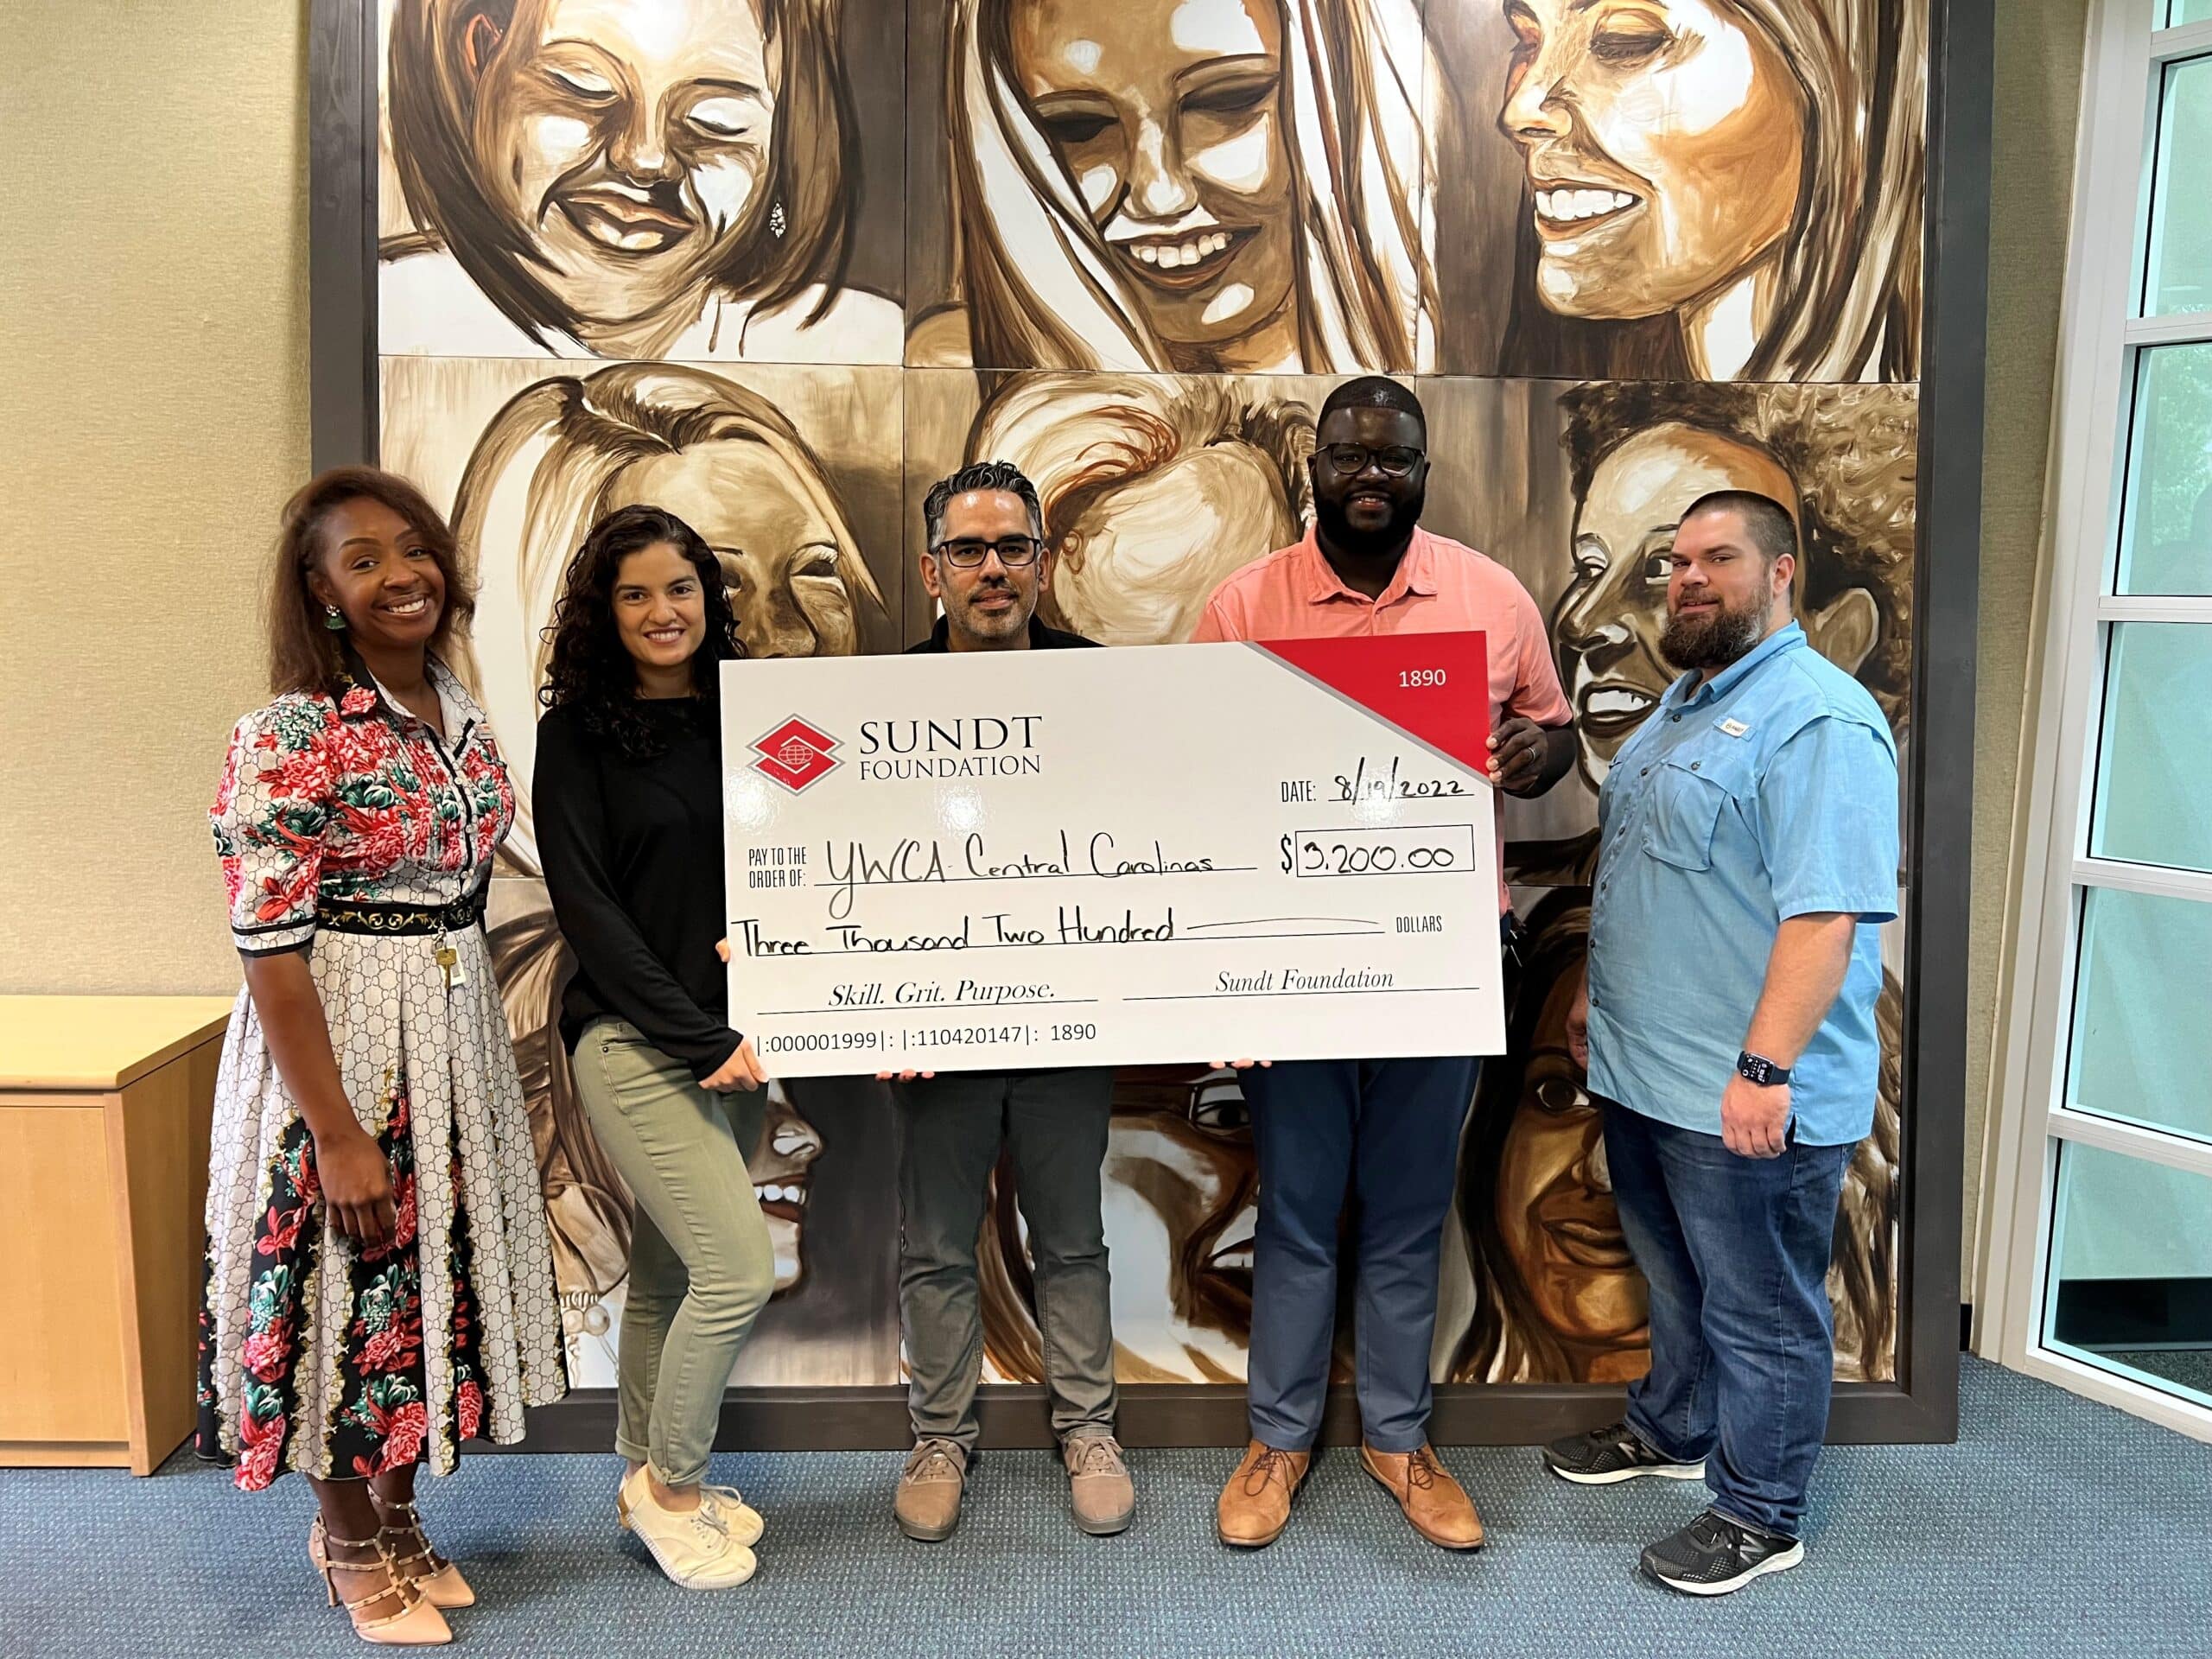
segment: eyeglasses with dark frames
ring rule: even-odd
[[[1357,444],[1338,443],[1321,448],[1315,452],[1338,475],[1351,476],[1364,471],[1372,461],[1389,477],[1406,477],[1424,460],[1423,451],[1408,446],[1391,446],[1376,449]]]
[[[969,538],[950,540],[938,543],[931,550],[953,567],[965,569],[981,567],[994,552],[1002,565],[1009,569],[1026,567],[1038,559],[1042,545],[1037,538],[1026,536],[1004,537],[995,541]]]

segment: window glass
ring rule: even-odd
[[[2212,55],[2167,65],[2160,76],[2158,142],[2154,158],[2143,309],[2145,315],[2162,315],[2212,310],[2212,194],[2202,173],[2202,158],[2212,150]]]
[[[2067,1101],[2077,1109],[2212,1140],[2212,1018],[2208,1018],[2208,986],[2212,986],[2212,904],[2110,889],[2092,889],[2084,896]]]
[[[2047,1341],[2080,1360],[2200,1404],[2212,1405],[2212,1179],[2071,1141],[2060,1143]]]
[[[2090,845],[2094,856],[2199,871],[2212,871],[2212,626],[2187,623],[2121,623],[2111,627],[2102,732],[2095,757],[2097,785]]]
[[[2131,595],[2204,595],[2212,593],[2212,343],[2145,349],[2138,358],[2133,422],[2129,441],[2118,592]]]

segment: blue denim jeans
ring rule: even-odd
[[[1437,1313],[1441,1230],[1454,1192],[1459,1139],[1470,1107],[1478,1061],[1470,1058],[1287,1062],[1241,1073],[1258,1153],[1260,1173],[1248,1396],[1251,1436],[1278,1450],[1306,1451],[1319,1436],[1331,1363],[1337,1301],[1339,1219],[1349,1195],[1357,1197],[1356,1388],[1366,1442],[1380,1452],[1409,1453],[1425,1442],[1431,1405],[1430,1362]]]
[[[1650,1373],[1630,1387],[1627,1423],[1647,1445],[1676,1462],[1705,1461],[1714,1507],[1730,1518],[1794,1540],[1799,1534],[1809,1479],[1825,1436],[1834,1377],[1833,1314],[1826,1284],[1843,1179],[1853,1147],[1793,1144],[1775,1160],[1753,1160],[1729,1153],[1720,1138],[1665,1124],[1615,1103],[1605,1102],[1605,1141],[1611,1180],[1627,1243],[1649,1285]]]

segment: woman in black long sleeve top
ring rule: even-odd
[[[750,1045],[728,1026],[723,971],[715,952],[724,923],[720,760],[714,690],[721,661],[742,655],[717,563],[698,535],[671,513],[640,505],[620,510],[594,526],[571,567],[556,618],[545,713],[538,728],[533,806],[543,869],[556,918],[578,964],[563,1001],[563,1034],[594,1133],[637,1199],[619,1358],[618,1448],[629,1462],[617,1507],[673,1580],[696,1589],[734,1586],[751,1577],[762,1522],[734,1490],[703,1482],[724,1390],[739,1351],[774,1286],[773,1249],[741,1152],[760,1138],[762,1071]]]

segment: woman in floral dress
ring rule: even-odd
[[[443,522],[410,485],[371,468],[340,468],[309,483],[285,507],[270,613],[273,702],[238,722],[212,815],[245,976],[219,1073],[206,1219],[210,1240],[200,1356],[201,1452],[235,1461],[238,1486],[258,1491],[289,1469],[308,1475],[320,1503],[309,1552],[360,1634],[374,1643],[416,1645],[450,1639],[442,1610],[474,1600],[459,1570],[431,1552],[413,1501],[416,1465],[449,1472],[462,1440],[519,1440],[525,1408],[555,1400],[566,1389],[549,1241],[524,1101],[480,921],[493,855],[513,818],[514,793],[483,715],[440,658],[474,607]]]

